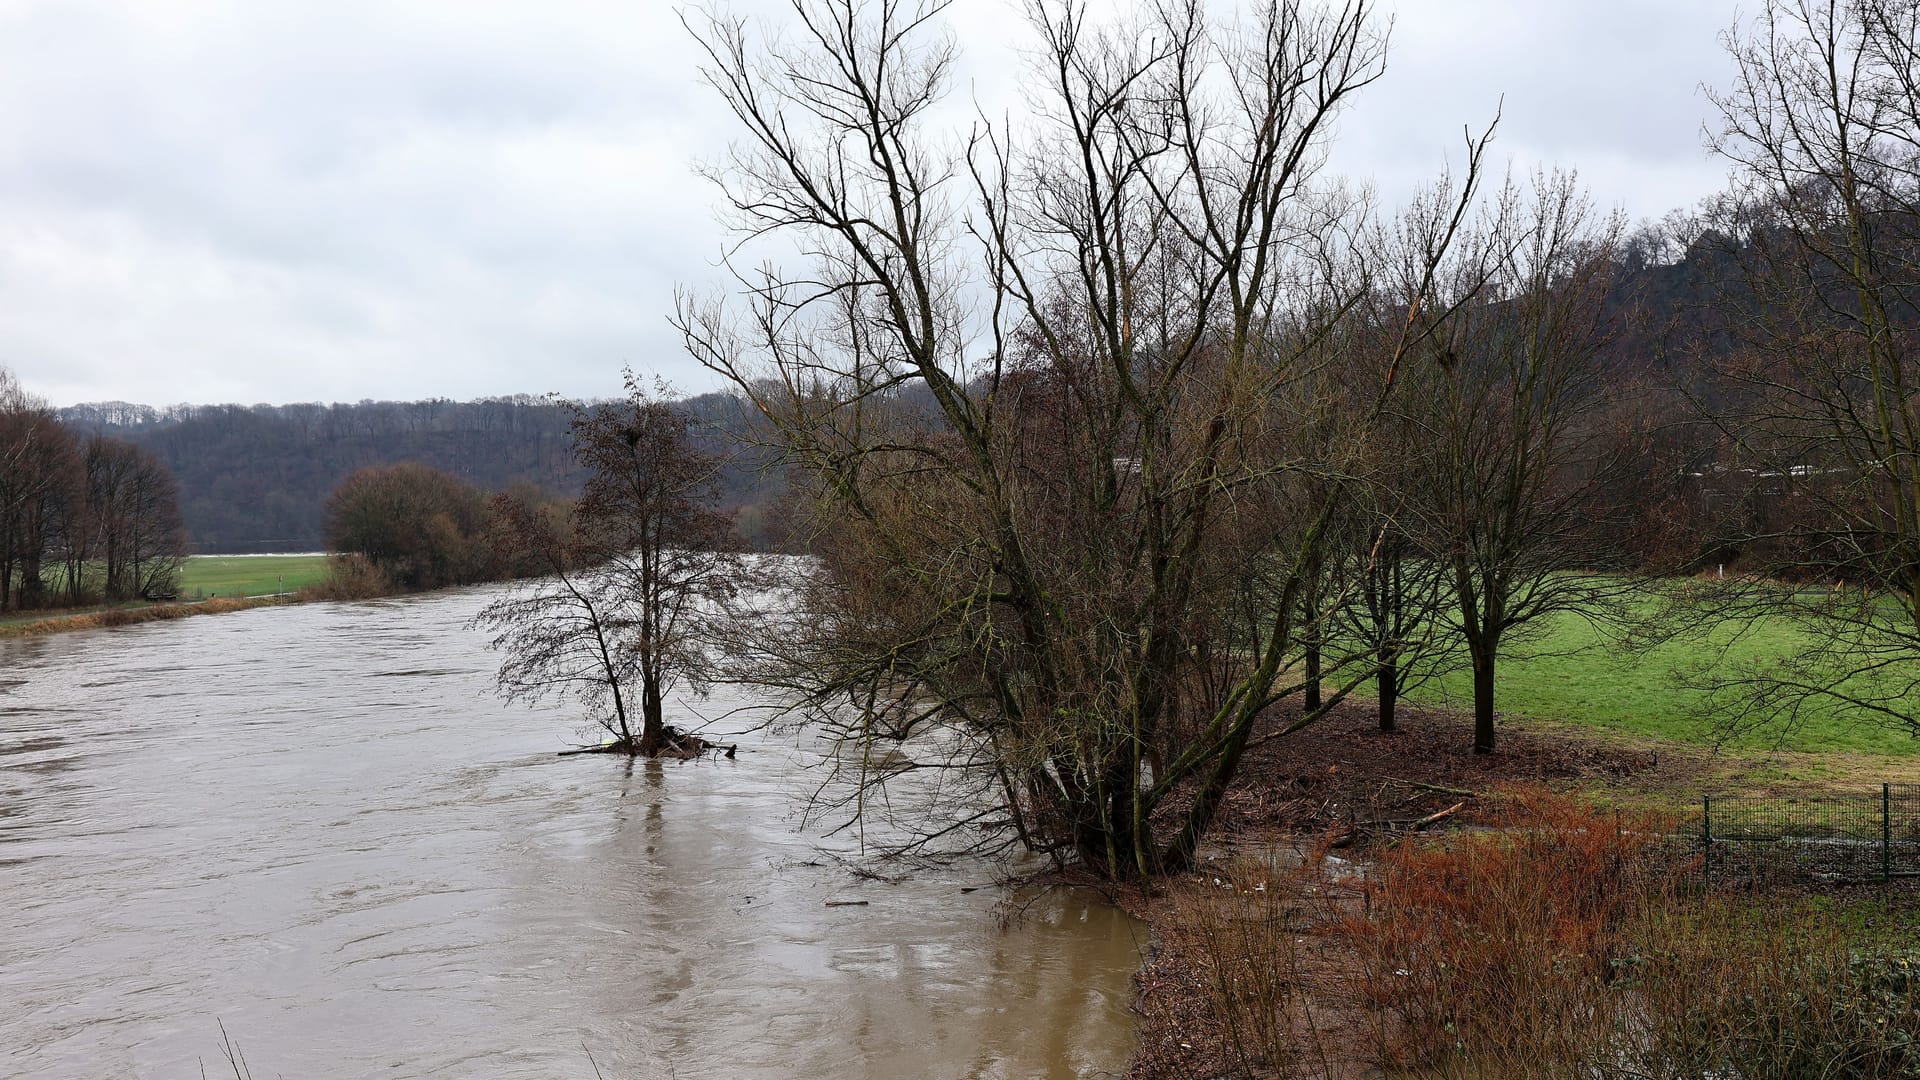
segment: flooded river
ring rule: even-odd
[[[819,837],[797,830],[797,798],[818,748],[803,737],[744,736],[738,760],[662,765],[601,756],[555,758],[579,727],[566,710],[504,706],[488,694],[493,657],[465,623],[487,596],[470,592],[359,605],[303,605],[0,644],[0,1075],[49,1077],[232,1075],[219,1051],[223,1024],[258,1077],[940,1077],[1104,1076],[1122,1069],[1133,1045],[1128,1002],[1145,935],[1134,922],[1084,896],[1048,895],[1005,932],[995,918],[989,869],[962,866],[892,885],[856,879],[818,854]]]

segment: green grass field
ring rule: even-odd
[[[1575,722],[1596,728],[1702,744],[1715,742],[1716,733],[1704,716],[1704,694],[1677,684],[1674,672],[1717,660],[1726,636],[1668,642],[1639,655],[1614,649],[1582,620],[1571,616],[1555,616],[1543,638],[1517,647],[1515,651],[1539,654],[1529,658],[1502,656],[1497,669],[1496,710],[1504,714]],[[1806,715],[1792,732],[1753,732],[1728,743],[1735,748],[1909,756],[1920,755],[1920,739],[1845,715],[1840,709],[1824,707]],[[1798,647],[1799,631],[1783,625],[1763,627],[1734,643],[1725,656],[1731,662],[1789,656]],[[1471,676],[1465,667],[1410,694],[1415,701],[1471,708]]]
[[[195,600],[210,596],[239,597],[294,591],[320,582],[327,576],[328,558],[323,555],[289,555],[233,556],[206,555],[188,557],[182,569],[179,594],[182,599]]]

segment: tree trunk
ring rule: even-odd
[[[1472,659],[1475,721],[1474,750],[1475,754],[1489,754],[1495,751],[1494,696],[1495,653],[1490,644],[1476,652]]]
[[[1304,711],[1310,713],[1321,708],[1323,702],[1322,689],[1322,648],[1316,637],[1305,642],[1305,682]]]
[[[18,595],[18,606],[24,609],[40,608],[44,601],[43,568],[39,551],[35,549],[41,542],[38,537],[29,539],[30,544],[35,545],[22,557]]]
[[[1387,661],[1380,667],[1377,677],[1379,708],[1379,730],[1384,733],[1396,732],[1396,708],[1399,691],[1399,675],[1397,662]]]
[[[643,728],[639,744],[639,753],[649,757],[657,756],[665,747],[666,741],[660,678],[657,672],[644,672],[642,679],[642,694]]]

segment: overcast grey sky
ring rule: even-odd
[[[115,399],[157,404],[466,397],[523,392],[595,396],[617,392],[622,364],[660,372],[688,391],[711,385],[681,354],[666,321],[675,282],[706,282],[723,238],[711,219],[713,198],[690,165],[724,146],[726,126],[698,84],[692,52],[669,2],[650,0],[194,2],[190,0],[0,0],[0,362],[56,404]],[[1394,200],[1459,152],[1462,125],[1483,126],[1505,98],[1497,157],[1521,170],[1545,163],[1577,168],[1598,202],[1647,218],[1690,204],[1722,185],[1723,168],[1702,151],[1703,83],[1724,84],[1727,68],[1717,37],[1736,17],[1732,0],[1399,0],[1388,72],[1344,120],[1334,164]],[[1018,100],[1008,0],[956,0],[949,16],[967,56],[965,92],[990,103]]]

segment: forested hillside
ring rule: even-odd
[[[576,494],[583,477],[571,454],[570,408],[549,399],[524,395],[464,402],[445,400],[327,404],[173,406],[163,409],[117,402],[74,406],[59,411],[68,426],[121,438],[151,450],[178,478],[187,533],[194,550],[201,552],[317,551],[324,547],[324,505],[328,494],[343,478],[363,467],[416,460],[493,491],[523,480],[560,494]],[[723,508],[735,513],[749,542],[767,543],[767,507],[781,489],[777,479],[764,475],[764,458],[748,439],[750,419],[733,396],[709,393],[682,401],[704,450],[727,457],[721,485]]]
[[[360,402],[355,404],[179,405],[162,409],[118,402],[78,405],[59,410],[60,420],[75,428],[125,439],[150,449],[179,479],[188,536],[196,552],[314,551],[323,547],[322,505],[337,482],[360,468],[415,460],[492,490],[525,480],[565,496],[578,492],[582,474],[571,456],[570,407],[549,398],[520,395],[471,401]],[[1666,223],[1644,225],[1627,236],[1616,252],[1603,363],[1621,393],[1658,399],[1666,388],[1690,382],[1687,369],[1727,347],[1713,300],[1724,295],[1729,264],[1743,247],[1691,218],[1677,216]],[[727,458],[721,489],[724,509],[735,514],[745,539],[760,547],[784,544],[784,523],[775,505],[785,488],[783,478],[768,472],[762,421],[733,394],[709,393],[681,400],[677,406],[691,414],[700,449]],[[933,408],[916,383],[895,392],[908,407]],[[1708,448],[1695,446],[1680,455],[1693,460]]]

